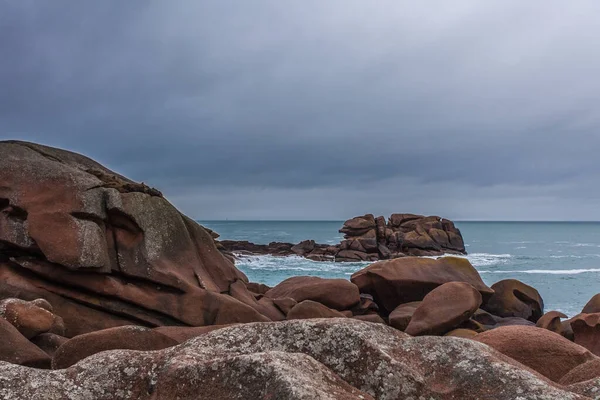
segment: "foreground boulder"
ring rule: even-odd
[[[178,346],[154,352],[141,352],[118,350],[96,354],[65,370],[46,372],[0,362],[0,397],[18,400],[49,400],[71,398],[77,394],[80,398],[107,399],[197,399],[200,394],[203,398],[268,399],[406,399],[410,398],[459,399],[582,399],[586,398],[570,392],[490,348],[474,341],[449,337],[425,337],[413,338],[387,326],[362,322],[351,319],[330,319],[240,325],[217,330],[190,340]]]
[[[351,308],[360,302],[360,294],[357,286],[345,279],[325,279],[317,277],[306,276],[290,277],[265,293],[265,296],[273,299],[282,298],[291,298],[298,302],[306,300],[310,300],[318,302],[330,308],[341,310],[346,310]]]
[[[53,305],[54,314],[63,318],[67,337],[97,330],[123,325],[141,324],[146,326],[181,325],[195,326],[250,321],[269,320],[251,307],[229,296],[220,293],[228,291],[230,284],[238,280],[247,282],[247,278],[218,250],[210,233],[192,220],[178,212],[157,190],[130,180],[111,171],[86,157],[66,151],[30,143],[9,141],[0,143],[0,298],[15,297],[25,300],[46,299]]]
[[[179,343],[179,342],[165,335],[147,328],[136,326],[123,326],[80,335],[69,340],[59,347],[54,354],[52,361],[52,365],[53,369],[61,369],[66,368],[89,356],[102,351],[118,349],[143,350],[158,350],[173,346]]]
[[[474,339],[486,344],[529,367],[555,382],[559,382],[565,375],[578,366],[596,358],[592,353],[583,347],[571,342],[558,334],[537,327],[515,326],[507,326],[498,328],[478,334]]]
[[[287,315],[287,320],[300,319],[330,318],[344,318],[345,315],[322,304],[311,300],[305,300],[295,305]]]
[[[359,271],[352,275],[351,281],[359,287],[361,293],[367,293],[372,295],[376,303],[388,313],[394,310],[399,304],[422,300],[427,294],[440,285],[450,282],[467,282],[481,293],[484,299],[488,298],[495,292],[484,284],[475,268],[465,258],[451,257],[443,257],[436,260],[427,258],[408,257],[375,263]]]
[[[412,336],[427,335],[441,335],[458,326],[469,319],[481,305],[482,300],[481,295],[474,287],[467,283],[461,282],[449,282],[438,287],[425,296],[422,302],[416,309],[405,331],[408,334]]]
[[[502,317],[517,317],[527,319],[535,323],[543,314],[544,305],[543,300],[539,293],[536,289],[517,280],[513,279],[509,279],[496,282],[491,287],[495,292],[482,308],[487,311],[495,315]]]

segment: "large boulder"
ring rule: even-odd
[[[0,275],[0,298],[13,297],[29,300],[44,298],[52,304],[55,314],[63,318],[68,337],[100,329],[123,325],[138,324],[153,326],[186,324],[194,326],[233,322],[226,320],[225,313],[234,313],[233,319],[249,321],[268,320],[251,307],[220,293],[228,290],[231,283],[237,280],[247,282],[247,278],[218,250],[210,233],[174,208],[157,190],[130,180],[79,154],[25,142],[0,142]]]
[[[535,323],[543,314],[544,303],[542,298],[536,289],[517,280],[513,279],[508,279],[494,283],[491,287],[494,291],[493,296],[481,307],[485,310],[495,315],[502,317],[518,317],[530,320]]]
[[[41,368],[49,368],[51,364],[51,359],[46,353],[26,339],[14,326],[4,319],[0,317],[0,361],[32,367]],[[0,383],[2,380],[2,376],[0,373]],[[1,389],[0,391],[0,399],[1,397]]]
[[[416,310],[422,302],[417,300],[416,302],[412,302],[401,304],[397,307],[390,313],[388,317],[389,325],[399,330],[404,331],[409,324]]]
[[[600,357],[600,313],[592,313],[590,314],[580,314],[569,320],[574,336],[574,342],[586,348],[596,355]]]
[[[346,316],[338,311],[337,311],[327,307],[321,303],[310,300],[305,300],[295,305],[287,315],[287,320],[300,319],[331,318],[343,318]]]
[[[298,302],[306,300],[318,301],[328,307],[339,310],[344,310],[349,309],[356,305],[360,302],[360,295],[358,287],[354,284],[345,279],[325,279],[317,277],[307,276],[297,276],[288,278],[265,293],[265,296],[273,299],[282,298],[291,298]]]
[[[176,345],[177,341],[156,331],[147,328],[136,326],[122,326],[80,335],[69,340],[59,347],[55,352],[52,361],[52,365],[53,369],[61,369],[69,367],[74,364],[83,359],[97,353],[108,350],[120,349],[141,350],[159,350]]]
[[[364,235],[370,231],[376,229],[376,225],[375,218],[372,214],[368,214],[363,216],[353,218],[344,222],[343,227],[339,231],[340,233],[344,233],[346,237],[351,237]]]
[[[481,294],[474,287],[467,283],[461,282],[449,282],[438,287],[426,295],[421,303],[416,309],[405,331],[408,334],[412,336],[429,335],[441,335],[451,330],[470,318],[480,306],[482,301]]]
[[[574,343],[557,334],[542,328],[522,326],[508,326],[498,328],[478,334],[474,339],[491,347],[540,373],[555,382],[559,382],[565,375],[578,366],[596,358],[592,353],[585,348]]]
[[[399,304],[422,300],[427,294],[440,285],[450,282],[465,282],[470,284],[482,294],[484,300],[493,294],[493,290],[484,284],[475,268],[465,258],[453,257],[444,257],[436,259],[409,257],[375,263],[359,271],[352,275],[351,281],[359,287],[361,293],[367,293],[372,295],[376,303],[388,313],[394,310]]]
[[[49,372],[29,369],[0,362],[0,396],[17,400],[53,400],[67,398],[120,399],[191,399],[203,398],[319,400],[332,399],[436,399],[440,400],[493,398],[499,400],[526,399],[530,400],[555,399],[582,400],[586,398],[570,392],[489,347],[473,341],[449,337],[423,337],[413,338],[385,325],[361,322],[351,319],[329,319],[240,325],[217,330],[195,338],[173,348],[151,352],[117,350],[94,355],[67,369]]]
[[[567,336],[567,333],[565,331],[565,326],[561,320],[568,317],[564,313],[557,311],[551,311],[544,314],[536,323],[536,327],[547,329],[551,331],[562,335],[563,336]]]
[[[0,301],[0,316],[9,321],[12,325],[16,327],[19,332],[28,339],[30,339],[40,334],[50,331],[55,324],[56,318],[48,309],[40,307],[33,302],[29,302],[13,298],[9,298]]]

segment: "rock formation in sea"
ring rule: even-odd
[[[344,239],[339,245],[331,245],[319,244],[309,239],[296,244],[277,242],[272,242],[266,245],[257,244],[246,241],[225,240],[218,242],[220,247],[230,253],[255,254],[268,254],[278,256],[296,255],[316,261],[325,261],[348,262],[385,260],[409,256],[436,256],[453,254],[457,255],[466,254],[464,242],[460,231],[452,221],[436,216],[427,216],[412,214],[393,214],[386,220],[383,216],[375,217],[372,213],[347,220],[339,231],[344,234]]]
[[[421,399],[593,399],[600,390],[600,296],[593,297],[580,314],[569,319],[557,310],[544,313],[544,302],[535,288],[509,278],[488,287],[468,260],[458,257],[427,258],[406,256],[376,262],[353,274],[350,280],[295,276],[273,287],[250,281],[237,269],[215,234],[178,212],[157,190],[128,179],[79,154],[24,142],[0,142],[0,399]],[[347,243],[365,254],[409,253],[433,239],[441,252],[465,251],[459,234],[448,220],[403,215],[388,219],[361,217],[343,225]],[[289,251],[310,254],[320,247],[313,243],[301,243]]]

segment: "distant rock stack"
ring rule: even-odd
[[[375,218],[371,213],[363,216],[353,218],[345,222],[339,232],[344,233],[345,240],[339,246],[340,250],[335,257],[341,261],[351,260],[374,261],[382,259],[391,259],[406,256],[433,256],[445,254],[466,254],[464,242],[460,232],[452,221],[435,216],[426,217],[421,215],[409,214],[392,214],[387,222],[383,216]]]
[[[268,254],[278,256],[296,255],[316,261],[356,262],[385,260],[409,256],[438,256],[450,254],[457,255],[466,254],[464,242],[461,233],[452,221],[436,216],[426,216],[411,214],[392,214],[387,222],[383,216],[375,217],[371,214],[351,218],[345,222],[339,232],[344,233],[344,240],[338,245],[319,244],[312,240],[305,240],[297,244],[274,242],[264,245],[255,244],[247,241],[226,241],[217,242],[217,247],[227,255],[232,257],[232,253],[243,254]]]

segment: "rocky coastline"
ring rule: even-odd
[[[0,333],[0,399],[417,399],[597,399],[600,392],[600,294],[593,297],[579,314],[570,318],[558,311],[547,311],[538,290],[512,278],[487,286],[466,258],[447,256],[434,259],[421,255],[465,254],[463,239],[451,220],[396,213],[387,220],[369,214],[346,221],[341,230],[346,236],[341,245],[324,247],[313,242],[255,247],[216,240],[219,236],[180,213],[157,190],[128,179],[79,154],[26,142],[0,141]],[[296,276],[271,287],[250,281],[235,265],[230,253],[243,250],[281,255],[296,254],[320,261],[331,255],[338,261],[374,261],[351,276],[351,280]]]
[[[308,239],[296,244],[281,242],[272,242],[265,245],[242,241],[223,240],[216,243],[219,248],[232,255],[239,254],[286,256],[295,255],[316,261],[352,262],[363,261],[373,262],[410,256],[421,256],[462,255],[467,254],[461,233],[452,221],[436,216],[427,216],[412,214],[393,214],[386,220],[384,216],[375,217],[372,213],[346,220],[339,232],[344,234],[344,240],[337,245],[317,244],[314,240]],[[213,232],[213,236],[216,240],[220,236]]]

